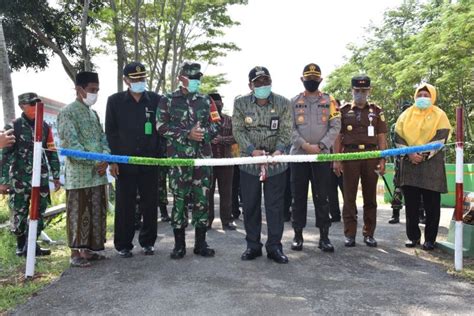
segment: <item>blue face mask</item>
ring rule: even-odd
[[[145,81],[141,81],[139,82],[131,82],[130,85],[130,90],[135,93],[143,93],[146,89],[146,83]]]
[[[254,88],[254,96],[258,99],[264,99],[268,98],[271,93],[271,90],[272,86],[270,85],[267,86],[257,87]]]
[[[431,98],[425,97],[420,97],[415,100],[415,106],[421,110],[426,109],[432,105]]]
[[[201,81],[197,79],[189,79],[188,81],[188,85],[186,89],[187,89],[189,93],[195,93],[199,91],[201,85]]]

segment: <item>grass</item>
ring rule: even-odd
[[[51,245],[52,255],[45,257],[36,257],[35,277],[30,280],[25,280],[24,276],[26,258],[15,256],[16,241],[15,237],[10,233],[8,228],[0,229],[0,316],[12,309],[16,306],[25,302],[30,297],[46,285],[59,278],[62,273],[69,267],[69,261],[70,251],[66,244],[66,226],[65,213],[56,219],[46,228],[45,232],[54,240],[63,242],[60,245]],[[0,224],[9,218],[8,209],[6,206],[6,198],[0,202],[0,220]],[[65,202],[65,193],[63,189],[58,192],[52,194],[53,206]],[[113,231],[113,226],[114,218],[113,213],[108,213],[107,224],[107,239],[111,238]]]

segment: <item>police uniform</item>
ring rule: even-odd
[[[376,212],[377,208],[376,191],[378,176],[375,172],[380,161],[379,159],[368,159],[364,160],[342,161],[343,171],[344,199],[343,213],[344,227],[344,233],[346,237],[346,246],[354,246],[357,226],[357,213],[356,198],[358,189],[359,179],[361,180],[363,198],[364,202],[363,211],[363,231],[364,241],[370,246],[376,246],[376,242],[373,238],[376,225]],[[342,106],[340,110],[342,123],[341,130],[342,151],[346,153],[379,150],[384,148],[379,148],[378,135],[387,133],[387,127],[383,111],[381,107],[377,105],[368,103],[362,108],[357,107],[353,102]],[[352,78],[352,86],[355,88],[370,89],[370,78],[366,76],[360,76]]]
[[[212,158],[211,140],[218,132],[218,122],[214,122],[211,118],[210,103],[209,97],[196,92],[190,92],[181,87],[161,99],[157,119],[157,130],[167,139],[167,157],[172,158]],[[175,237],[175,246],[170,258],[181,259],[185,253],[185,229],[188,224],[188,215],[187,209],[188,203],[192,203],[193,207],[191,224],[196,228],[196,238],[194,253],[204,256],[214,256],[214,250],[209,248],[205,240],[208,220],[209,191],[211,178],[211,167],[206,166],[200,167],[170,167],[169,176],[170,186],[174,199],[173,208],[171,214],[171,223]],[[200,64],[185,62],[180,68],[180,75],[192,80],[201,80]],[[204,139],[199,142],[189,138],[190,131],[199,123],[204,132]]]
[[[157,214],[158,168],[151,166],[143,166],[124,164],[119,164],[119,174],[116,181],[115,229],[114,244],[116,249],[122,257],[129,257],[133,248],[134,228],[134,216],[137,191],[140,197],[140,213],[143,217],[143,222],[139,235],[139,242],[146,254],[152,254],[157,235]],[[154,127],[156,123],[156,116],[157,106],[161,97],[156,93],[149,91],[143,91],[138,101],[132,96],[130,90],[111,95],[108,99],[105,123],[105,131],[112,154],[145,157],[159,157],[159,135]],[[124,68],[124,76],[134,79],[146,78],[146,71],[143,65],[133,61]]]
[[[328,153],[340,131],[340,116],[335,99],[328,94],[320,92],[315,85],[315,91],[311,92],[307,90],[292,99],[291,104],[293,119],[292,145],[290,154],[295,155],[308,154],[303,148],[304,144],[318,145],[322,153]],[[306,225],[307,213],[308,185],[311,181],[312,193],[316,216],[316,225],[320,230],[320,240],[319,247],[325,251],[334,251],[333,246],[329,243],[328,232],[331,224],[329,216],[328,185],[331,175],[330,162],[291,163],[291,179],[294,202],[293,219],[292,223],[295,233],[294,241],[292,246],[292,250],[302,250],[303,239],[302,234],[303,229]],[[304,82],[310,81],[319,82],[321,73],[318,64],[308,64],[303,71]]]
[[[268,95],[266,105],[258,105],[254,93],[237,97],[234,102],[234,110],[232,119],[234,137],[239,146],[242,157],[251,157],[254,150],[264,150],[270,154],[278,150],[283,154],[290,141],[291,133],[291,124],[290,101],[286,98],[272,92]],[[265,208],[268,231],[268,238],[265,246],[267,251],[268,257],[280,263],[285,263],[289,260],[283,255],[281,241],[284,225],[283,213],[284,195],[286,184],[286,174],[287,164],[277,164],[267,166],[266,175],[262,173]],[[260,206],[261,202],[262,184],[260,177],[262,170],[260,165],[252,164],[240,166],[241,191],[243,203],[244,222],[246,233],[247,249],[242,256],[242,260],[251,260],[261,255],[262,244],[260,240],[262,219]],[[251,84],[260,77],[271,77],[266,67],[254,67],[249,74],[249,80]]]
[[[16,142],[11,146],[2,150],[2,158],[0,184],[10,186],[8,205],[12,213],[11,226],[11,230],[17,237],[17,255],[26,254],[27,223],[28,219],[32,187],[33,157],[34,137],[35,121],[29,117],[23,112],[21,116],[12,122],[14,123],[5,125],[5,130],[14,129],[14,134],[16,138]],[[59,180],[60,170],[60,165],[58,155],[55,149],[52,128],[45,122],[43,122],[43,133],[42,140],[44,152],[41,161],[41,181],[40,186],[39,209],[40,217],[38,223],[38,236],[44,228],[43,216],[42,216],[50,202],[49,177],[48,164],[52,173],[53,179]],[[38,97],[36,93],[25,93],[18,96],[19,104],[29,104],[33,105],[41,101]],[[37,255],[50,254],[49,250],[43,251],[37,247]]]

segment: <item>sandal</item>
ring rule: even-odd
[[[71,267],[75,267],[84,268],[89,267],[91,266],[90,262],[86,259],[81,257],[74,257],[70,259],[70,265]]]

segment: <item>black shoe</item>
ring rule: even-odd
[[[237,227],[234,223],[229,223],[227,224],[223,224],[222,227],[223,230],[235,231]]]
[[[333,222],[341,222],[341,217],[339,216],[333,216],[335,217],[331,217],[330,221]]]
[[[405,243],[405,247],[409,248],[413,248],[417,246],[418,245],[420,245],[420,240],[410,240]]]
[[[185,256],[186,252],[185,236],[185,232],[184,228],[180,229],[173,229],[173,231],[175,239],[175,245],[171,253],[170,254],[170,258],[173,259],[181,259]]]
[[[399,221],[399,217],[393,217],[387,222],[390,224],[397,224],[401,221]]]
[[[284,264],[288,263],[288,257],[279,249],[274,250],[274,251],[267,253],[267,258],[272,260],[280,264]]]
[[[51,255],[51,250],[47,248],[42,248],[37,242],[36,244],[36,256],[47,256]],[[27,251],[25,249],[25,255]]]
[[[250,248],[247,248],[241,256],[241,260],[247,261],[256,259],[258,257],[262,256],[262,252],[261,249],[258,250]]]
[[[369,236],[364,236],[364,242],[365,242],[367,246],[372,247],[377,247],[377,242],[373,237]]]
[[[195,229],[195,242],[194,251],[193,249],[194,254],[199,255],[205,257],[214,257],[215,253],[215,250],[209,247],[206,241],[206,233],[207,229],[204,227],[200,227]]]
[[[131,250],[127,249],[123,249],[119,251],[118,250],[118,255],[122,258],[129,258],[133,257],[133,252],[132,254]]]
[[[152,246],[147,246],[143,247],[144,256],[145,255],[154,255],[154,247]]]
[[[320,249],[324,252],[334,252],[334,248],[332,244],[331,244],[329,239],[325,239],[327,240],[320,240],[319,243],[318,248]]]
[[[294,229],[295,234],[291,247],[292,250],[297,251],[302,251],[303,247],[303,241],[304,243],[303,236],[303,230],[301,229]]]
[[[355,237],[345,237],[345,241],[344,243],[345,247],[354,247],[356,246]]]
[[[425,241],[422,247],[423,250],[430,251],[434,250],[435,246],[435,243],[430,241]]]
[[[18,256],[22,256],[26,255],[25,250],[26,239],[26,235],[20,235],[22,236],[17,236],[17,240],[16,255]]]

